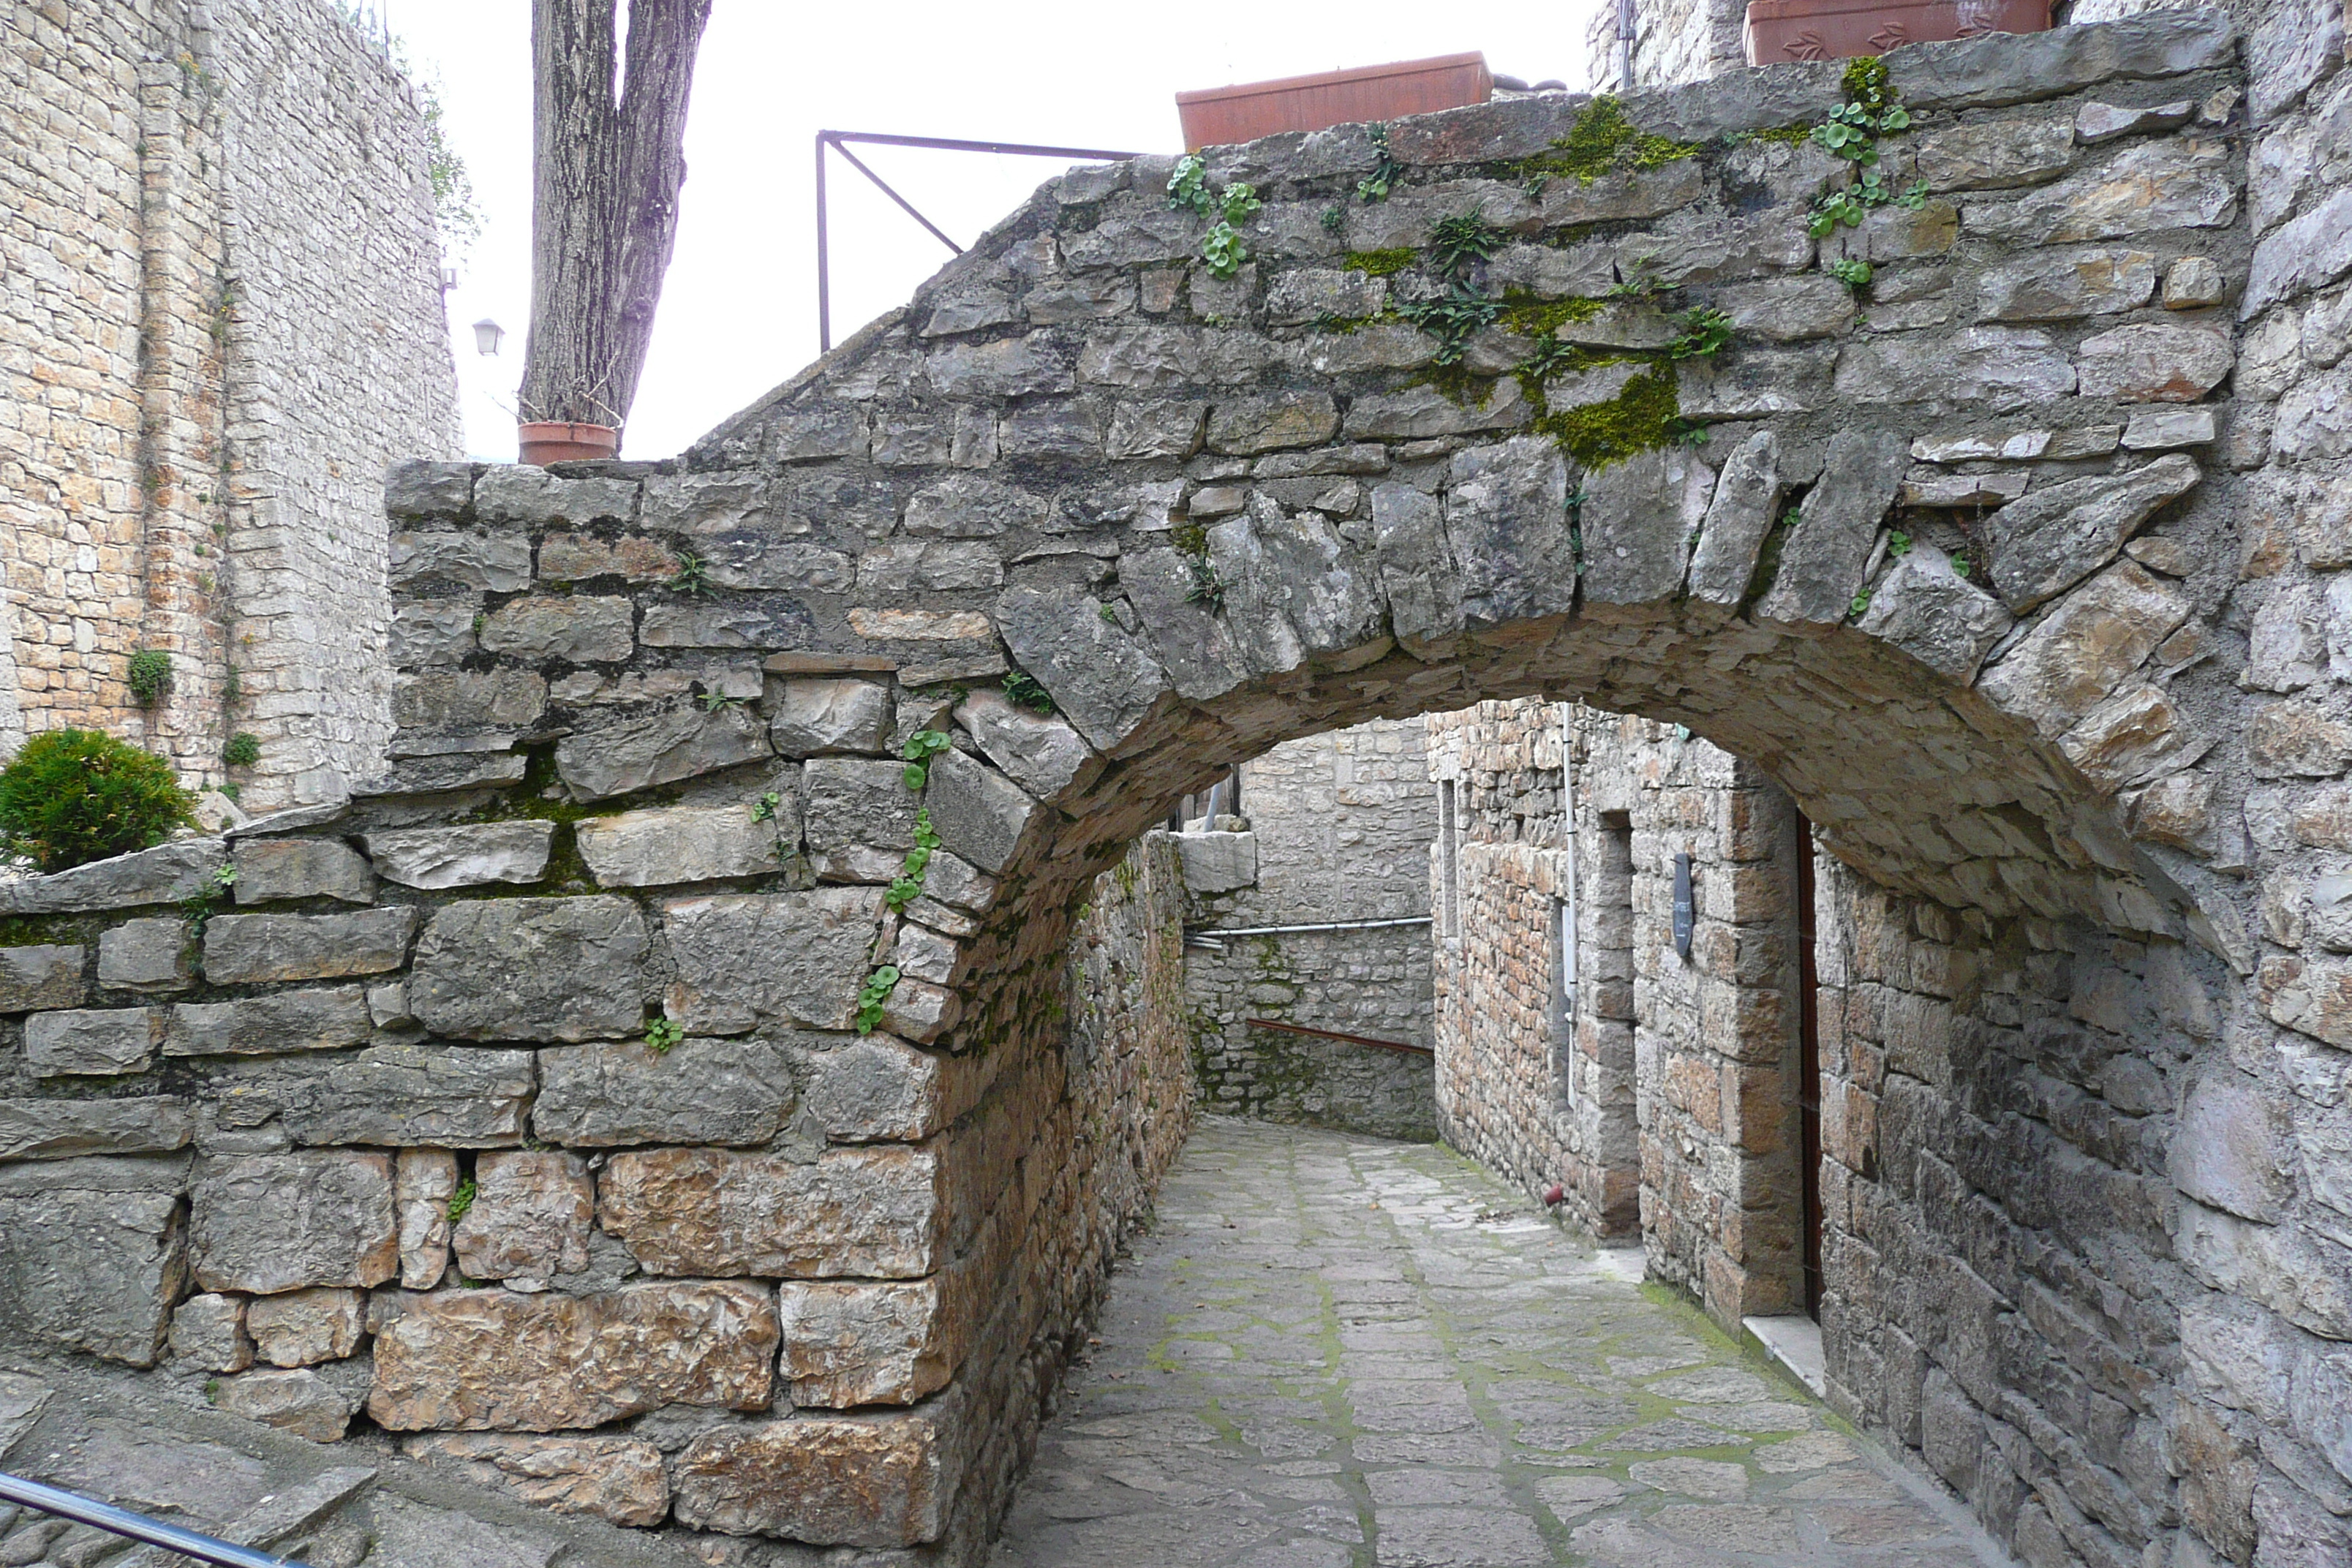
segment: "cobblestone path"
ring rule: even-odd
[[[1838,1431],[1817,1405],[1750,1361],[1691,1312],[1650,1298],[1596,1251],[1543,1219],[1528,1203],[1449,1151],[1258,1123],[1204,1119],[1161,1195],[1157,1226],[1115,1279],[1090,1365],[1075,1372],[1009,1521],[995,1568],[1524,1568],[1570,1563],[1624,1568],[1759,1568],[1762,1564],[1974,1568],[2008,1561],[1932,1489]]]

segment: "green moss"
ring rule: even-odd
[[[1498,321],[1505,329],[1526,337],[1549,337],[1561,326],[1586,322],[1595,318],[1605,306],[1605,300],[1579,297],[1545,302],[1518,290],[1507,290]]]
[[[1336,335],[1349,335],[1378,318],[1370,316],[1340,316],[1328,312],[1319,313],[1309,324],[1310,331],[1320,334]]]
[[[1752,133],[1752,139],[1777,142],[1789,145],[1802,145],[1810,140],[1811,128],[1808,125],[1800,124],[1759,131]]]
[[[1884,60],[1876,57],[1857,57],[1850,61],[1842,77],[1842,88],[1847,100],[1860,103],[1874,112],[1894,101],[1887,68]]]
[[[1388,277],[1413,267],[1420,259],[1420,252],[1411,247],[1396,247],[1388,249],[1348,253],[1343,263],[1346,268],[1361,272],[1373,277]]]
[[[79,922],[64,917],[14,917],[0,921],[0,947],[71,943],[83,940]]]
[[[1633,377],[1615,399],[1557,412],[1547,411],[1532,421],[1530,428],[1551,437],[1587,469],[1599,468],[1644,451],[1668,446],[1686,428],[1680,417],[1675,371],[1670,364],[1656,364]]]
[[[1626,116],[1620,101],[1612,96],[1601,95],[1594,99],[1579,116],[1567,135],[1552,142],[1552,152],[1520,161],[1512,170],[1522,180],[1569,174],[1587,184],[1612,172],[1648,169],[1696,155],[1700,145],[1640,131]]]
[[[1171,542],[1181,552],[1198,557],[1206,555],[1208,545],[1205,527],[1198,523],[1189,523],[1174,528],[1171,532]]]
[[[1459,406],[1466,408],[1484,408],[1491,399],[1495,383],[1492,378],[1475,375],[1457,361],[1450,363],[1436,363],[1409,378],[1406,384],[1410,386],[1426,385],[1433,388]]]

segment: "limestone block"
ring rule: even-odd
[[[557,773],[577,799],[594,800],[684,779],[769,755],[767,737],[753,713],[730,704],[709,713],[684,705],[640,713],[600,714],[585,719],[557,745]]]
[[[388,636],[386,657],[395,669],[415,669],[433,665],[456,665],[476,650],[475,627],[480,596],[471,595],[457,599],[415,601],[395,606]]]
[[[2316,584],[2287,580],[2274,584],[2255,608],[2248,636],[2248,658],[2238,684],[2244,688],[2281,693],[2301,690],[2321,679],[2328,664],[2324,601]]]
[[[1994,588],[2016,613],[2024,614],[2070,588],[2113,560],[2120,547],[2160,509],[2191,490],[2202,476],[2195,461],[2184,455],[2173,454],[2122,474],[2097,475],[2049,486],[1990,514],[1982,524],[1989,575]]]
[[[916,1142],[940,1131],[966,1108],[977,1074],[958,1061],[916,1048],[889,1035],[877,1033],[812,1055],[807,1110],[827,1138],[836,1142]]]
[[[233,891],[239,905],[320,897],[362,905],[375,903],[375,879],[366,859],[338,839],[322,838],[244,839],[235,845],[232,860],[236,878]]]
[[[2248,752],[2254,773],[2259,778],[2303,777],[2324,778],[2337,776],[2352,764],[2352,727],[2329,718],[2323,710],[2308,702],[2288,701],[2271,704],[2257,711],[2248,731]]]
[[[648,1527],[662,1524],[669,1510],[669,1488],[660,1451],[635,1437],[579,1435],[530,1437],[482,1433],[408,1438],[403,1451],[434,1468],[450,1469],[480,1487],[509,1493],[527,1502],[562,1513],[598,1518],[619,1527]]]
[[[1572,606],[1576,574],[1566,521],[1567,469],[1558,447],[1547,438],[1520,437],[1495,446],[1470,448],[1454,455],[1445,499],[1445,531],[1461,583],[1464,623],[1473,627],[1567,613]]]
[[[445,1149],[403,1148],[395,1155],[395,1203],[400,1257],[399,1282],[405,1290],[430,1290],[440,1282],[447,1268],[450,1228],[449,1205],[457,1187],[458,1169],[456,1156]]]
[[[747,1283],[655,1281],[593,1295],[525,1294],[501,1289],[443,1290],[414,1298],[377,1335],[369,1413],[390,1430],[545,1430],[592,1426],[676,1404],[754,1411],[770,1404],[779,1335],[769,1289]]]
[[[1106,445],[1107,456],[1117,461],[1158,458],[1186,458],[1201,449],[1208,405],[1196,401],[1122,401],[1114,407]]]
[[[2238,186],[2231,167],[2229,144],[2216,137],[2185,134],[2133,144],[2098,166],[2088,167],[2014,201],[1970,202],[1964,212],[1964,226],[1973,234],[2021,245],[2054,245],[2108,239],[2175,228],[2227,226],[2236,216]]]
[[[2218,264],[2203,256],[2186,256],[2174,259],[2165,270],[2160,301],[2167,310],[2188,310],[2207,308],[2223,303],[2228,291],[2228,279]]]
[[[1219,399],[1210,410],[1207,437],[1209,449],[1222,453],[1253,455],[1279,449],[1318,446],[1331,438],[1339,429],[1339,414],[1329,394],[1318,391],[1293,391],[1236,395]]]
[[[2321,289],[2352,269],[2352,188],[2336,190],[2315,206],[2273,229],[2255,245],[2246,288],[2238,310],[2241,321],[2252,321],[2273,304]]]
[[[349,1357],[359,1348],[365,1324],[365,1294],[358,1289],[329,1287],[302,1289],[253,1299],[247,1310],[246,1327],[259,1359],[276,1367],[299,1367]]]
[[[0,1100],[0,1160],[63,1160],[87,1155],[159,1154],[185,1148],[193,1137],[194,1116],[190,1100],[172,1096],[143,1096],[126,1099],[86,1100],[54,1098]]]
[[[214,984],[315,979],[381,973],[400,968],[407,958],[408,942],[416,926],[417,910],[409,905],[330,915],[216,915],[206,923],[204,941],[205,974]]]
[[[1074,584],[1051,586],[1015,585],[1000,597],[994,610],[995,626],[1016,663],[1046,688],[1061,712],[1097,750],[1108,751],[1137,728],[1169,686],[1160,665],[1135,637],[1115,620],[1105,620],[1095,595]]]
[[[582,1148],[647,1142],[756,1146],[777,1136],[793,1108],[794,1089],[789,1065],[778,1047],[763,1039],[689,1037],[658,1054],[637,1039],[543,1050],[538,1055],[541,1086],[530,1123],[537,1138]]]
[[[1012,531],[1039,528],[1048,518],[1050,500],[989,479],[956,474],[916,491],[908,500],[905,525],[909,535],[968,539],[990,539]]]
[[[1101,279],[1043,279],[1034,283],[1023,301],[1024,309],[1033,325],[1049,325],[1097,320],[1127,313],[1134,307],[1135,292],[1131,280],[1123,278]]]
[[[520,1278],[543,1282],[558,1274],[582,1272],[589,1266],[588,1234],[594,1214],[594,1188],[583,1158],[564,1151],[519,1150],[483,1153],[477,1162],[478,1191],[473,1204],[454,1226],[451,1237],[461,1274],[480,1279]]]
[[[762,475],[738,471],[693,471],[647,476],[644,485],[641,521],[648,531],[708,533],[765,521],[770,518],[772,502],[782,499]],[[542,543],[542,575],[551,575],[545,565],[545,547]]]
[[[1675,367],[1679,409],[1684,417],[1696,420],[1736,419],[1812,411],[1833,401],[1832,374],[1843,355],[1836,345],[1809,345],[1790,348],[1742,347],[1735,353],[1682,361]]]
[[[783,1348],[780,1370],[797,1405],[839,1408],[873,1405],[910,1405],[946,1385],[965,1352],[961,1303],[954,1299],[946,1276],[911,1281],[783,1281],[778,1302]]]
[[[79,943],[0,947],[0,1012],[19,1013],[38,1009],[73,1008],[84,999],[82,974],[86,950]]]
[[[933,826],[949,849],[985,870],[1000,873],[1011,862],[1037,804],[1012,780],[952,748],[937,755],[930,763],[923,803],[931,814]]]
[[[1275,325],[1304,325],[1321,316],[1349,319],[1377,317],[1387,304],[1388,281],[1357,270],[1299,267],[1278,274],[1269,287],[1267,296],[1268,321]],[[1158,455],[1187,456],[1181,452]]]
[[[1401,645],[1417,657],[1431,656],[1450,644],[1463,630],[1461,578],[1447,542],[1443,508],[1438,499],[1412,485],[1394,483],[1375,487],[1371,498],[1378,561],[1382,588],[1390,603],[1392,628]]]
[[[889,1415],[805,1416],[706,1433],[677,1458],[675,1475],[677,1518],[691,1527],[740,1534],[764,1533],[817,1544],[903,1546],[935,1540],[943,1531],[961,1474],[950,1416],[929,1410]]]
[[[786,463],[808,462],[837,458],[865,458],[868,442],[862,414],[854,405],[829,401],[786,412],[775,417],[772,426],[773,448],[778,460]]]
[[[2293,1190],[2286,1175],[2290,1162],[2288,1118],[2284,1107],[2267,1099],[2252,1082],[2225,1069],[2210,1072],[2197,1082],[2185,1101],[2170,1148],[2170,1175],[2182,1191],[2208,1205],[2260,1223],[2276,1224]]]
[[[686,806],[643,809],[582,820],[574,827],[579,852],[600,887],[638,887],[764,875],[782,868],[785,843],[798,845],[797,798],[781,798],[771,819],[755,821],[748,805]]]
[[[394,719],[401,730],[419,732],[502,733],[525,730],[536,722],[546,709],[547,686],[544,678],[530,670],[501,668],[490,670],[436,670],[400,674],[394,679]]]
[[[1958,686],[1972,683],[1983,657],[2014,622],[2001,604],[1969,580],[1960,578],[1943,552],[1921,541],[1874,586],[1870,604],[1858,628],[1898,647]]]
[[[538,468],[515,465],[489,466],[476,480],[474,505],[480,518],[541,525],[634,521],[637,511],[638,486],[635,480],[605,478],[563,479]]]
[[[361,839],[379,875],[404,886],[432,890],[496,882],[530,882],[542,877],[550,854],[555,824],[547,821],[521,820],[465,826],[384,829],[367,834]]]
[[[2179,592],[2126,560],[2116,563],[2070,596],[1981,677],[1978,688],[2004,710],[2032,721],[2046,737],[2061,734],[2115,690],[2187,616],[2190,605]]]
[[[2121,690],[2097,705],[2058,739],[2061,751],[2094,783],[2110,790],[2147,783],[2157,776],[2191,764],[2213,744],[2213,738],[2177,709],[2160,688],[2144,682]]]
[[[814,637],[814,625],[806,606],[799,600],[772,594],[756,600],[741,599],[729,603],[660,601],[647,605],[638,635],[647,647],[695,647],[784,649],[806,647]],[[785,584],[793,587],[818,587],[818,584],[795,582]],[[846,584],[836,581],[824,586],[836,589]]]
[[[1589,475],[1585,481],[1586,499],[1580,511],[1583,548],[1583,592],[1588,604],[1635,605],[1673,598],[1680,590],[1692,541],[1700,531],[1713,493],[1715,472],[1684,448],[1673,447],[1636,454]]]
[[[1854,319],[1854,293],[1837,279],[1821,275],[1803,275],[1728,286],[1717,290],[1713,304],[1729,316],[1736,331],[1742,338],[1785,342],[1843,335]]]
[[[60,1347],[136,1366],[152,1366],[162,1354],[173,1305],[185,1289],[188,1259],[179,1197],[187,1175],[182,1160],[89,1158],[0,1167],[0,1274],[10,1285],[0,1296],[0,1313],[16,1328]]]
[[[2229,374],[2236,360],[2229,336],[2205,329],[2163,323],[2136,323],[2086,339],[2078,349],[2079,388],[2084,395],[2111,397],[2132,402],[2195,402]]]
[[[1011,397],[1040,393],[1067,393],[1073,384],[1069,367],[1040,339],[1020,337],[980,344],[954,344],[927,355],[926,369],[934,390],[948,397]]]
[[[446,905],[436,912],[417,942],[408,1000],[415,1016],[434,1032],[463,1039],[578,1040],[633,1036],[642,1027],[646,932],[635,903],[615,895],[565,899],[492,899]]]
[[[1822,474],[1800,507],[1798,519],[1783,544],[1778,570],[1755,611],[1759,619],[1833,624],[1846,619],[1885,515],[1894,500],[1908,459],[1907,441],[1894,432],[1865,427],[1843,429],[1832,436]]]
[[[1497,382],[1485,406],[1459,405],[1433,387],[1416,387],[1394,394],[1366,394],[1353,398],[1343,426],[1349,438],[1360,440],[1412,440],[1512,428],[1525,422],[1528,411],[1524,395],[1514,379]]]
[[[1255,885],[1258,876],[1258,845],[1255,832],[1185,832],[1174,836],[1186,889],[1197,894],[1223,893]]]
[[[2347,17],[2338,0],[2286,0],[2263,8],[2245,42],[2250,110],[2256,124],[2270,122],[2290,108],[2300,95],[2345,61]]]
[[[224,1003],[202,1004],[181,1003],[173,1006],[162,1047],[165,1057],[279,1054],[333,1049],[369,1043],[374,1038],[374,1024],[362,985],[346,985],[280,991]]]
[[[886,1002],[880,1026],[919,1044],[934,1044],[952,1027],[960,1015],[961,999],[958,994],[942,986],[903,975]]]
[[[0,884],[0,915],[42,915],[82,912],[179,901],[208,891],[213,875],[228,862],[224,844],[218,837],[178,841],[88,864],[61,872]]]
[[[1776,432],[1767,428],[1749,436],[1726,462],[1715,488],[1690,563],[1687,582],[1693,598],[1733,607],[1744,602],[1763,542],[1780,514],[1783,487],[1780,473],[1780,449]]]
[[[534,1089],[532,1053],[526,1050],[481,1048],[426,1041],[388,1043],[334,1060],[321,1075],[304,1079],[286,1095],[281,1118],[289,1135],[302,1144],[431,1145],[459,1148],[500,1147],[521,1142]]]
[[[173,1359],[201,1370],[226,1373],[240,1372],[252,1363],[256,1349],[244,1326],[245,1298],[205,1292],[189,1298],[173,1313],[169,1333],[169,1347]]]
[[[1006,412],[998,422],[998,440],[1002,452],[1008,457],[1040,457],[1086,460],[1098,459],[1102,449],[1102,431],[1097,412],[1085,404],[1069,403],[1028,404]]]
[[[355,1397],[308,1368],[294,1369],[257,1369],[218,1381],[210,1392],[214,1407],[229,1414],[261,1422],[320,1444],[341,1441],[358,1405]]]
[[[510,601],[488,616],[478,633],[480,647],[488,652],[532,661],[557,659],[583,663],[627,659],[634,648],[634,605],[629,598],[583,595],[530,595]]]
[[[2074,123],[2068,116],[2045,114],[1975,120],[1915,136],[1906,150],[1916,161],[1917,172],[1938,192],[1992,189],[2040,184],[2065,172],[2074,163]]]
[[[2189,121],[2197,107],[2195,100],[2185,99],[2154,106],[2119,106],[2095,100],[2083,103],[2075,115],[2076,139],[2084,145],[2094,145],[2128,135],[2176,129]]]
[[[635,584],[663,583],[676,576],[680,565],[668,545],[657,539],[634,533],[610,541],[585,534],[551,533],[541,539],[539,549],[539,575],[541,580],[566,583],[617,574]]]
[[[829,1148],[812,1164],[778,1155],[700,1149],[629,1151],[613,1155],[598,1179],[599,1221],[652,1273],[706,1276],[920,1278],[936,1268],[942,1242],[943,1206],[938,1158],[930,1150],[898,1145]]]
[[[1037,713],[1011,702],[1001,691],[984,689],[973,692],[956,708],[954,716],[990,759],[1026,792],[1042,800],[1053,798],[1074,782],[1094,755],[1075,730],[1057,716]]]
[[[106,1076],[143,1070],[151,1062],[163,1034],[164,1014],[161,1008],[137,1007],[118,1009],[79,1009],[34,1014],[26,1018],[23,1052],[27,1066],[36,1077]]]
[[[2335,372],[2308,377],[2280,399],[2272,446],[2277,458],[2297,462],[2352,456],[2352,364]]]
[[[471,502],[473,478],[471,464],[413,459],[394,463],[388,471],[384,482],[385,512],[398,519],[454,518],[461,515]]]
[[[803,758],[833,752],[874,752],[885,750],[892,730],[893,711],[889,689],[886,685],[857,679],[791,679],[781,683],[771,704],[771,740],[779,756]]]
[[[2352,1050],[2352,963],[2328,959],[2307,961],[2297,958],[2266,959],[2259,977],[2266,1014],[2275,1022],[2342,1049]]]
[[[2147,251],[2115,247],[2085,247],[2059,252],[2037,252],[1988,268],[1979,279],[1979,319],[2009,322],[2053,321],[2131,310],[2147,302],[2155,288],[2154,257]]]
[[[2218,437],[2216,412],[2210,406],[2134,409],[2121,440],[2125,448],[2135,451],[2164,451],[2210,445]]]
[[[519,592],[531,584],[531,554],[529,538],[519,531],[435,529],[394,532],[390,538],[388,581],[394,590],[412,590],[428,584],[444,584],[498,593]]]
[[[1168,685],[1182,697],[1202,700],[1221,695],[1246,679],[1250,672],[1232,632],[1212,605],[1200,598],[1204,578],[1216,571],[1204,551],[1196,554],[1154,542],[1127,552],[1119,559],[1118,580],[1134,616],[1150,640]],[[1233,487],[1218,487],[1232,497],[1230,508],[1220,502],[1220,516],[1247,505],[1247,494]],[[1205,516],[1201,506],[1209,490],[1195,492],[1192,515],[1196,520]]]
[[[903,762],[840,757],[817,757],[807,763],[803,776],[806,798],[803,833],[809,854],[814,858],[858,846],[898,852],[912,847],[918,800],[905,786]]]
[[[527,759],[518,752],[457,752],[392,759],[382,771],[353,782],[352,791],[355,797],[427,794],[520,782],[526,770]]]
[[[2074,392],[2077,375],[2064,351],[2048,334],[2030,328],[1973,327],[1950,337],[1931,333],[1898,333],[1849,345],[1838,360],[1833,383],[1837,395],[1859,403],[1980,402],[1998,411],[2043,405]]]
[[[203,1289],[272,1293],[320,1285],[373,1287],[395,1276],[399,1261],[390,1156],[340,1150],[201,1159],[190,1185],[189,1244],[198,1282]]]
[[[765,1024],[795,1023],[816,1028],[848,1028],[855,1016],[856,993],[869,967],[884,907],[881,888],[822,888],[812,891],[673,900],[662,904],[664,928],[677,973],[664,997],[667,1015],[692,1033],[742,1033]]]
[[[194,950],[190,922],[182,917],[136,918],[105,931],[100,938],[98,974],[100,984],[162,992],[186,989],[194,980]]]
[[[2352,1271],[2342,1258],[2344,1250],[2293,1225],[2273,1226],[2247,1222],[2225,1213],[2184,1201],[2174,1243],[2189,1270],[2216,1289],[2263,1305],[2299,1326],[2328,1339],[2352,1338]]]

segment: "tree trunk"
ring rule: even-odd
[[[712,0],[628,0],[625,62],[615,91],[616,0],[533,0],[534,177],[532,298],[519,410],[526,420],[564,420],[622,426],[634,399],[650,342],[657,300],[674,245],[685,167],[682,141],[694,65]]]

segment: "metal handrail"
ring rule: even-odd
[[[0,1472],[0,1499],[173,1552],[222,1568],[306,1568],[305,1564],[180,1527],[68,1490]]]

